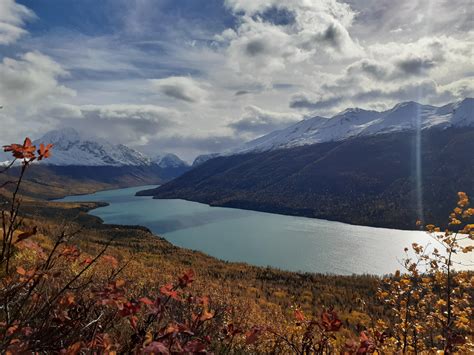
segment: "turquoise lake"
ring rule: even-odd
[[[143,225],[177,246],[201,251],[223,260],[241,262],[262,266],[273,266],[284,270],[339,274],[343,275],[368,273],[381,275],[391,273],[401,268],[400,261],[404,254],[403,249],[415,242],[424,245],[435,243],[425,232],[398,230],[357,226],[330,221],[210,206],[203,204],[181,200],[157,200],[150,197],[136,197],[135,192],[155,186],[144,186],[130,188],[104,191],[88,195],[70,196],[58,201],[104,201],[110,205],[93,210],[89,213],[99,217],[106,223],[128,225]],[[466,264],[472,265],[473,260],[461,260]]]

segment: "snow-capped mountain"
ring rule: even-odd
[[[424,130],[434,128],[444,129],[450,127],[461,127],[474,126],[474,115],[473,111],[474,103],[474,98],[467,98],[459,102],[439,107],[424,105],[414,102],[407,102],[398,104],[391,109],[383,112],[365,110],[358,108],[350,108],[330,118],[320,117],[314,117],[299,122],[287,128],[273,132],[247,143],[230,153],[235,154],[253,151],[263,151],[300,146],[332,141],[339,141],[360,136],[368,136],[387,133],[419,129]]]
[[[44,161],[45,164],[63,166],[146,166],[151,164],[151,160],[143,154],[124,145],[120,144],[115,145],[102,139],[84,138],[74,128],[65,128],[58,130],[50,131],[39,139],[34,141],[33,144],[46,143],[53,143],[54,149],[51,158]]]
[[[188,167],[189,165],[184,161],[174,154],[168,153],[169,154],[160,155],[156,156],[151,162],[155,164],[162,168],[177,168]]]

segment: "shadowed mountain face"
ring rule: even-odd
[[[458,191],[465,191],[474,196],[474,128],[432,129],[421,132],[421,178],[423,211],[418,211],[416,155],[416,132],[400,132],[276,150],[214,158],[200,165],[178,178],[156,189],[139,193],[159,198],[181,198],[216,205],[336,220],[350,223],[394,228],[413,229],[417,218],[424,217],[425,221],[443,224],[456,200]]]

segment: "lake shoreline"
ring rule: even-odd
[[[260,267],[272,267],[290,272],[330,274],[337,275],[368,274],[381,276],[391,274],[401,267],[396,259],[403,256],[403,246],[408,246],[415,240],[427,241],[427,234],[420,232],[350,225],[345,223],[297,216],[286,216],[264,212],[212,206],[183,200],[162,200],[149,197],[145,199],[135,196],[136,192],[153,186],[145,186],[103,191],[90,195],[70,196],[65,201],[104,201],[108,203],[108,207],[92,209],[89,214],[101,218],[105,224],[143,226],[155,234],[163,237],[177,247],[199,251],[227,262],[241,262]]]

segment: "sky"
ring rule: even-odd
[[[308,117],[321,116],[329,117],[349,107],[383,110],[403,101],[417,101],[425,104],[440,105],[474,96],[474,25],[474,1],[468,0],[141,0],[0,0],[0,107],[0,144],[20,141],[26,134],[36,139],[49,130],[65,127],[74,127],[85,135],[96,136],[132,147],[150,155],[172,152],[189,161],[199,154],[224,151],[250,140]]]

